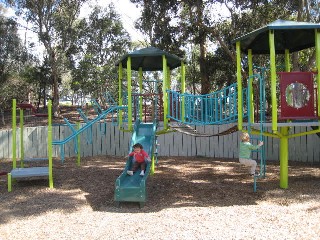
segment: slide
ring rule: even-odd
[[[114,199],[118,206],[122,202],[139,202],[141,208],[146,201],[147,196],[146,189],[146,184],[150,171],[151,167],[151,163],[148,163],[146,169],[144,176],[140,176],[140,169],[134,173],[133,177],[126,174],[127,170],[131,169],[132,163],[132,157],[129,157],[126,163],[124,170],[120,176],[116,179],[115,186],[115,192]],[[153,159],[155,138],[157,123],[141,123],[139,119],[134,126],[134,131],[131,140],[129,152],[133,151],[132,150],[132,146],[137,143],[142,144],[144,150],[147,152],[151,159]]]

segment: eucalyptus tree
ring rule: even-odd
[[[229,49],[229,44],[224,42],[222,37],[217,30],[214,39],[212,25],[216,17],[213,11],[221,4],[219,0],[177,0],[167,1],[155,0],[149,1],[135,0],[130,1],[143,6],[142,16],[136,24],[139,29],[149,36],[150,40],[150,44],[159,47],[183,57],[196,62],[190,64],[194,67],[186,73],[192,80],[192,84],[194,91],[196,88],[196,77],[199,77],[201,86],[200,93],[205,94],[213,90],[212,83],[209,76],[209,60],[208,49],[212,50],[214,44],[218,43],[218,40]],[[193,53],[197,53],[196,57]],[[186,56],[188,54],[192,56]]]
[[[87,19],[82,19],[79,25],[79,37],[76,43],[77,44],[76,49],[72,55],[72,61],[74,65],[74,68],[72,72],[73,80],[73,89],[75,90],[82,91],[85,95],[89,94],[97,98],[101,97],[105,92],[107,87],[109,91],[114,91],[111,89],[117,89],[117,70],[115,66],[116,62],[126,53],[128,52],[130,45],[130,37],[123,27],[120,16],[115,10],[112,4],[107,7],[103,9],[103,8],[96,6]]]
[[[214,89],[214,85],[223,86],[226,80],[230,82],[235,80],[234,72],[235,50],[231,42],[234,38],[261,27],[277,19],[282,19],[319,22],[319,0],[295,0],[291,1],[279,0],[254,0],[250,1],[244,0],[173,0],[169,1],[157,0],[132,0],[130,1],[143,7],[142,15],[137,23],[137,28],[144,32],[149,38],[150,44],[160,47],[178,54],[187,49],[187,54],[194,54],[194,52],[198,52],[197,58],[196,56],[186,58],[196,60],[199,67],[195,67],[193,63],[193,73],[198,70],[200,75],[201,93],[205,93]],[[192,78],[192,83],[195,83],[196,79]],[[194,47],[198,51],[192,51]]]
[[[59,86],[58,81],[64,69],[65,59],[66,59],[65,55],[72,44],[75,24],[82,5],[86,0],[10,0],[6,0],[4,1],[16,9],[18,14],[24,18],[28,22],[32,24],[32,30],[37,34],[40,41],[44,46],[50,64],[53,83],[52,89],[53,107],[53,112],[55,116],[59,115]]]
[[[45,58],[42,64],[36,62],[32,65],[27,66],[22,73],[21,76],[29,86],[29,88],[33,94],[30,94],[29,100],[33,102],[37,102],[37,108],[39,109],[41,102],[45,108],[46,104],[47,97],[48,91],[48,86],[52,85],[52,78],[51,69],[49,65],[48,58]],[[42,102],[40,101],[43,100]]]
[[[18,76],[29,62],[29,56],[26,49],[23,44],[19,36],[18,31],[18,26],[16,22],[13,18],[8,18],[3,15],[3,10],[4,9],[0,8],[0,93],[0,110],[2,122],[5,125],[3,112],[10,108],[12,103],[12,99],[15,98],[19,101],[23,100],[27,98],[28,91],[27,86],[23,80]]]
[[[0,16],[0,85],[6,81],[11,74],[18,73],[23,67],[28,58],[28,55],[26,49],[23,45],[18,33],[17,22],[13,19],[7,18],[1,15]]]

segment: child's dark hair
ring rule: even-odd
[[[138,148],[143,149],[143,148],[142,144],[138,143],[137,143],[133,145],[133,149]]]

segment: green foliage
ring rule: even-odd
[[[0,100],[1,105],[0,108],[1,110],[8,109],[10,109],[12,105],[12,99],[16,98],[18,103],[19,102],[25,101],[28,99],[28,95],[29,91],[28,84],[24,81],[17,78],[13,78],[11,79],[10,79],[0,86],[0,93],[1,91]]]
[[[187,77],[187,83],[195,90],[197,85],[201,83],[201,88],[206,88],[200,92],[209,91],[220,88],[231,82],[236,81],[235,72],[235,50],[233,45],[231,45],[231,40],[252,31],[278,19],[305,21],[319,22],[320,18],[319,9],[320,4],[318,0],[297,1],[273,0],[255,0],[251,1],[239,0],[230,0],[226,1],[216,0],[195,0],[197,1],[184,0],[180,1],[176,0],[171,1],[155,0],[150,1],[138,0],[130,0],[143,8],[141,17],[137,23],[137,28],[144,32],[150,38],[150,44],[179,55],[184,56],[188,59]],[[309,68],[301,65],[312,64],[313,55],[306,55],[303,53],[309,61],[300,62],[300,68]],[[267,62],[265,57],[255,57],[256,64],[265,65]],[[227,10],[223,14],[222,7]]]
[[[28,88],[26,83],[19,75],[24,71],[25,67],[29,64],[30,58],[25,47],[24,47],[18,34],[18,28],[17,24],[14,19],[7,18],[3,16],[0,11],[0,93],[0,107],[1,111],[5,110],[10,108],[12,103],[12,98],[16,98],[19,102],[28,98]]]
[[[72,71],[73,80],[72,87],[73,91],[79,91],[81,90],[84,95],[91,94],[97,98],[102,97],[107,88],[116,89],[118,84],[116,61],[127,52],[130,45],[130,39],[129,35],[124,29],[121,22],[120,17],[115,11],[113,6],[111,5],[105,9],[95,7],[88,19],[83,19],[79,24],[79,36],[77,40],[77,48],[73,54],[71,54],[74,67]]]
[[[28,56],[26,50],[21,43],[21,41],[17,32],[17,23],[13,19],[9,19],[4,17],[0,15],[0,85],[5,83],[8,79],[11,74],[18,72],[23,68],[24,64],[28,59]]]
[[[21,74],[21,77],[29,84],[30,94],[30,100],[33,102],[38,102],[39,106],[42,98],[43,104],[45,107],[47,98],[49,88],[48,86],[51,86],[53,82],[52,80],[51,69],[49,65],[48,60],[46,57],[45,59],[41,66],[27,66]]]

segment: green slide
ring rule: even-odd
[[[132,163],[132,157],[129,157],[126,163],[124,170],[120,176],[116,179],[115,186],[115,191],[114,200],[118,206],[121,202],[139,202],[141,208],[146,201],[147,196],[146,189],[146,185],[147,181],[150,171],[151,167],[151,163],[148,163],[146,169],[144,176],[140,176],[140,169],[135,172],[133,176],[127,175],[127,170],[131,169]],[[134,131],[131,140],[129,152],[131,152],[134,144],[138,143],[142,144],[144,150],[147,152],[151,159],[153,159],[154,150],[155,142],[155,136],[157,125],[156,123],[141,123],[139,119],[134,126]]]

